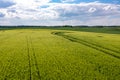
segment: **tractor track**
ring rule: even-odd
[[[28,55],[29,67],[29,75],[30,73],[29,77],[30,75],[29,80],[32,80],[33,79],[32,75],[33,77],[32,73],[33,75],[32,70],[33,65],[34,66],[36,70],[37,71],[35,71],[39,80],[41,80],[41,76],[39,70],[38,64],[36,56],[34,47],[33,46],[32,38],[27,36],[26,39],[27,37],[27,51]],[[31,49],[32,52],[30,52]]]
[[[33,44],[31,36],[30,38],[30,42],[33,53],[32,55],[33,55],[34,60],[35,64],[33,65],[35,65],[37,74],[39,79],[41,80],[41,76],[39,70],[37,59],[35,53],[34,47]]]
[[[31,74],[32,76],[31,71],[31,62],[30,53],[29,49],[30,50],[29,46],[29,42],[28,37],[26,37],[27,43],[27,49],[28,57],[29,69],[29,80],[32,80],[32,77]]]
[[[97,45],[93,43],[91,43],[87,41],[80,39],[67,35],[63,34],[66,32],[53,32],[50,34],[52,34],[63,37],[64,38],[69,40],[70,41],[74,42],[79,43],[92,48],[105,53],[114,57],[118,59],[120,59],[120,55],[117,54],[120,53],[120,52],[106,48],[99,45]]]

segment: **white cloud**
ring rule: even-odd
[[[74,2],[76,0],[61,0],[61,2],[65,3],[70,2]]]
[[[92,7],[87,11],[91,12],[91,13],[96,11],[96,8],[92,8]]]
[[[0,8],[0,13],[5,15],[3,19],[4,19],[4,23],[2,24],[7,24],[7,23],[14,24],[38,24],[42,25],[42,23],[48,25],[64,24],[79,25],[91,25],[104,24],[104,25],[120,24],[119,22],[120,18],[120,5],[111,4],[107,4],[98,2],[84,3],[77,3],[79,4],[73,3],[51,3],[51,0],[7,0],[5,1],[10,1],[16,4],[7,8],[1,9]],[[74,1],[72,0],[64,0],[62,1],[69,2]],[[5,20],[7,20],[7,22],[5,23]],[[14,20],[16,21],[11,21]],[[113,19],[113,23],[112,21]]]
[[[22,9],[35,9],[50,2],[52,0],[10,0],[16,4],[15,7]]]

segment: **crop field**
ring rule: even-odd
[[[0,80],[120,80],[120,35],[119,31],[112,33],[112,30],[107,32],[103,31],[101,32],[89,31],[81,30],[83,31],[78,30],[78,31],[74,30],[46,29],[34,29],[30,28],[32,29],[22,29],[0,30]]]

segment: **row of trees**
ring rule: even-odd
[[[28,27],[33,28],[31,27],[36,28],[34,27],[39,28],[46,28],[50,27],[48,28],[53,27],[57,28],[64,27],[71,27],[69,28],[78,27],[82,28],[93,27],[98,28],[111,27],[120,27],[120,26],[88,26],[84,25],[76,26],[67,25],[59,26],[33,26],[35,25],[31,26],[33,25],[28,26],[22,25],[18,25],[20,26],[0,26],[0,28],[30,28]]]

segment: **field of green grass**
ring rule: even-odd
[[[120,80],[120,33],[119,29],[110,29],[106,30],[104,29],[100,31],[100,29],[98,28],[92,30],[92,27],[90,30],[86,28],[86,30],[83,28],[79,30],[79,29],[74,30],[70,29],[62,29],[64,30],[58,29],[34,29],[30,28],[32,29],[18,29],[4,30],[0,29],[0,80]]]

